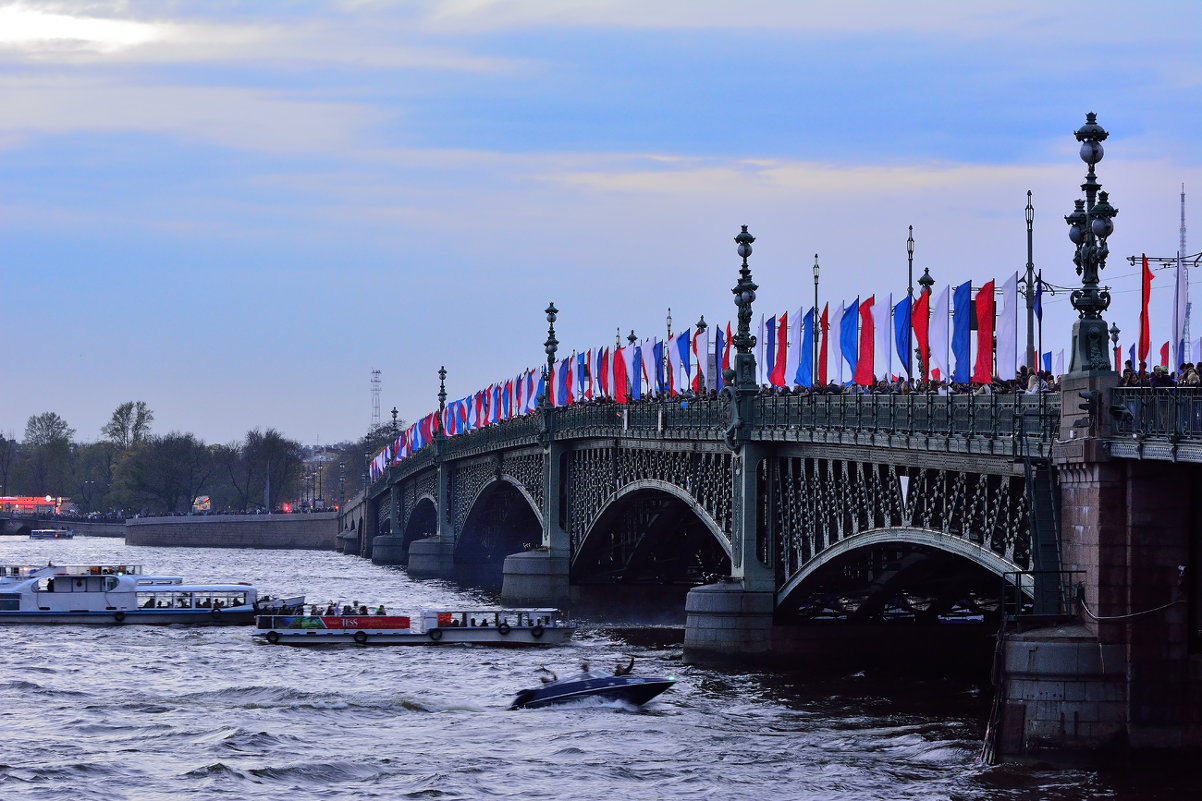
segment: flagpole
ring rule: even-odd
[[[1034,353],[1034,276],[1033,253],[1033,217],[1032,192],[1028,190],[1028,201],[1025,211],[1027,234],[1027,252],[1028,257],[1026,265],[1027,313],[1027,364],[1029,369],[1038,370],[1038,359],[1041,354]]]

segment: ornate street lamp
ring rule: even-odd
[[[395,405],[391,411],[392,422],[391,427],[394,440],[399,435],[398,424],[398,411]]]
[[[663,373],[662,378],[665,387],[673,383],[670,373],[671,369],[671,359],[668,352],[672,335],[672,319],[670,307],[667,307],[666,326],[667,338],[664,343]]]
[[[1110,372],[1110,360],[1106,352],[1107,328],[1101,314],[1109,307],[1110,297],[1108,290],[1099,288],[1099,272],[1104,268],[1108,250],[1106,239],[1113,231],[1113,218],[1118,212],[1108,201],[1108,195],[1097,181],[1094,168],[1104,155],[1103,142],[1109,135],[1096,121],[1096,113],[1090,112],[1084,125],[1074,133],[1076,138],[1081,143],[1080,156],[1088,166],[1088,173],[1081,187],[1086,196],[1085,200],[1075,200],[1073,213],[1064,218],[1069,226],[1069,238],[1077,246],[1073,260],[1082,279],[1082,287],[1071,292],[1070,301],[1079,314],[1079,319],[1074,323],[1072,353],[1069,373],[1092,374]]]
[[[734,239],[737,244],[737,253],[742,259],[738,282],[731,290],[738,310],[737,333],[731,338],[736,350],[733,369],[724,371],[723,395],[729,402],[730,416],[724,438],[728,447],[736,448],[747,439],[754,412],[754,398],[758,390],[755,378],[756,362],[753,350],[756,344],[756,338],[751,332],[752,307],[758,287],[753,281],[748,261],[755,239],[743,224],[741,231]]]
[[[1115,354],[1115,371],[1121,371],[1121,355],[1117,353],[1119,340],[1119,336],[1121,331],[1117,326],[1117,324],[1112,322],[1109,331]]]
[[[736,358],[740,355],[750,357],[754,369],[754,358],[752,351],[756,344],[756,338],[751,332],[752,305],[756,297],[755,291],[759,286],[753,282],[747,258],[752,254],[752,244],[755,240],[744,225],[735,240],[738,244],[737,253],[742,258],[739,279],[732,291],[735,297],[735,303],[738,308],[738,321],[737,332],[732,339],[736,349]],[[736,369],[736,379],[741,383],[745,381],[754,386],[754,370],[745,375]]]
[[[545,342],[545,351],[547,355],[547,365],[542,404],[545,408],[550,408],[551,384],[558,342],[555,336],[554,325],[558,311],[552,301],[545,310],[546,318],[549,324],[547,340]]]
[[[1029,370],[1036,370],[1037,356],[1035,350],[1034,330],[1035,326],[1035,277],[1033,259],[1033,223],[1034,215],[1032,201],[1032,193],[1029,189],[1027,195],[1028,201],[1025,211],[1028,256],[1026,266],[1027,339],[1026,343],[1027,357],[1026,361]]]
[[[914,249],[913,226],[910,224],[907,242],[908,266],[908,289],[907,291],[908,297],[913,298],[913,257]]]
[[[435,428],[436,436],[441,437],[445,436],[443,422],[445,415],[445,405],[447,394],[445,388],[445,380],[447,373],[445,365],[441,365],[438,373],[440,380],[440,389],[438,394],[439,406],[439,413],[435,422]]]
[[[818,309],[819,299],[819,265],[818,254],[815,252],[813,268],[814,290],[814,299],[812,329],[813,346],[812,353],[812,376],[811,387],[817,386],[818,378],[819,350],[819,333],[820,321]]]

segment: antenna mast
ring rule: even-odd
[[[372,407],[371,430],[376,430],[381,424],[380,398],[381,392],[381,372],[378,368],[371,371],[371,385]]]
[[[1190,338],[1190,323],[1191,307],[1188,290],[1189,282],[1187,273],[1185,284],[1185,303],[1186,309],[1183,327],[1183,339],[1184,359],[1178,361],[1188,361],[1192,360]],[[1186,235],[1184,182],[1182,182],[1180,197],[1180,213],[1179,246],[1178,256],[1179,260],[1184,260],[1186,256]],[[1183,269],[1189,270],[1185,266]]]

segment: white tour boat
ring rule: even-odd
[[[323,614],[299,615],[258,615],[253,638],[273,644],[308,645],[347,643],[390,645],[429,645],[454,643],[499,646],[526,646],[562,644],[572,637],[578,624],[566,619],[561,610],[550,608],[438,610],[420,610],[418,626],[411,625],[411,617],[369,613],[366,607],[344,607],[344,614],[337,614],[332,604]]]
[[[252,623],[256,615],[265,611],[287,611],[303,607],[303,597],[273,600],[268,597],[259,597],[254,587],[245,583],[215,584],[185,584],[180,576],[146,576],[139,565],[50,565],[44,566],[0,566],[0,623],[173,624],[207,624],[228,625]]]
[[[30,540],[71,539],[74,537],[74,531],[69,529],[35,529],[30,532]]]

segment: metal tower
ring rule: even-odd
[[[381,424],[381,411],[380,406],[381,384],[381,371],[374,368],[371,372],[372,417],[371,418],[371,430],[376,430]]]

